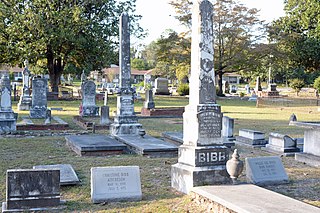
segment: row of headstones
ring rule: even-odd
[[[65,185],[74,185],[79,183],[79,180],[71,165],[67,164],[57,164],[59,165],[34,166],[33,169],[27,169],[7,170],[6,201],[2,206],[2,212],[43,210],[44,211],[63,208],[63,206],[59,206],[62,202],[60,199],[60,186]],[[93,203],[100,203],[114,201],[138,201],[142,199],[141,183],[140,176],[140,171],[138,166],[115,166],[113,167],[95,167],[91,168],[91,199]],[[246,177],[249,182],[259,185],[274,183],[288,182],[288,177],[286,173],[279,157],[260,157],[258,158],[246,158]]]

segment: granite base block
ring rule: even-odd
[[[296,153],[295,156],[295,160],[301,162],[305,163],[312,166],[319,167],[320,167],[320,156],[318,156],[306,153]]]
[[[268,142],[267,140],[263,139],[251,139],[240,136],[236,136],[236,142],[244,143],[245,144],[255,146],[265,146]]]
[[[46,114],[47,110],[46,108],[31,108],[30,111],[30,118],[38,119],[42,118],[46,118]]]
[[[111,135],[115,135],[113,136],[120,135],[138,135],[139,130],[142,129],[142,125],[140,123],[124,124],[116,123],[114,123],[110,125],[110,131]]]
[[[7,206],[7,202],[3,202],[2,205],[2,211],[3,213],[10,212],[59,212],[63,211],[66,207],[67,206],[48,207],[31,208],[27,209],[8,209]],[[65,201],[60,201],[60,205],[65,203]]]
[[[83,106],[81,114],[81,116],[89,116],[87,117],[91,116],[93,117],[95,116],[99,116],[99,107],[97,106]]]
[[[277,146],[275,146],[270,144],[266,144],[266,148],[265,146],[264,150],[272,152],[281,153],[279,154],[286,153],[291,153],[300,152],[300,149],[295,147],[289,148],[285,148]]]
[[[193,187],[199,186],[212,185],[223,184],[227,184],[231,183],[231,179],[230,179],[225,166],[215,166],[195,167],[186,165],[184,164],[178,163],[173,165],[172,164],[171,173],[171,186],[177,190],[186,194],[187,194],[191,191]]]

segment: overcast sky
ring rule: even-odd
[[[136,0],[137,14],[143,15],[140,22],[142,27],[149,32],[149,36],[144,39],[142,43],[148,44],[152,41],[157,39],[166,29],[172,29],[178,32],[183,29],[180,25],[179,27],[179,23],[174,17],[174,11],[171,5],[168,4],[169,0]],[[240,0],[238,1],[246,5],[250,8],[256,8],[260,10],[260,19],[263,19],[269,22],[279,17],[284,15],[283,6],[283,0]]]

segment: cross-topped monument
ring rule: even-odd
[[[23,82],[22,93],[20,97],[20,100],[18,104],[18,109],[21,111],[30,110],[31,105],[32,101],[30,94],[30,78],[31,74],[28,68],[29,62],[28,64],[28,60],[25,60],[24,63],[25,68],[24,69],[22,75],[23,73]]]
[[[223,145],[223,140],[221,136],[222,122],[222,117],[221,108],[216,102],[216,93],[214,67],[213,32],[213,5],[207,0],[198,0],[194,2],[192,17],[192,40],[190,90],[189,103],[185,108],[183,116],[184,123],[183,124],[183,144],[179,148],[179,156],[178,163],[172,166],[171,186],[184,193],[189,193],[192,187],[197,186],[217,184],[225,183],[230,181],[229,177],[226,171],[226,161],[228,160],[229,152],[228,148]]]
[[[129,21],[129,17],[127,13],[123,13],[120,17],[120,54],[119,52],[120,70],[119,77],[120,81],[119,85],[120,91],[117,95],[117,114],[115,118],[113,123],[110,128],[112,135],[126,135],[128,134],[133,135],[137,135],[139,130],[143,126],[137,122],[137,117],[134,111],[134,103],[133,92],[130,81],[131,77],[130,58],[130,36]]]

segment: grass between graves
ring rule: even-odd
[[[0,139],[0,201],[5,201],[6,169],[31,168],[36,165],[65,163],[72,165],[81,180],[81,185],[64,187],[61,188],[62,199],[67,200],[65,212],[205,212],[204,207],[193,202],[190,196],[179,193],[170,187],[171,183],[170,172],[171,166],[177,162],[177,158],[148,158],[135,155],[120,155],[105,157],[79,157],[65,145],[65,140],[63,136],[40,137],[28,136],[30,137],[4,137]],[[289,135],[293,137],[303,137],[303,129],[287,125],[290,114],[295,113],[299,121],[318,121],[320,117],[317,107],[303,107],[287,108],[283,107],[263,108],[256,108],[254,103],[238,99],[219,99],[218,102],[221,106],[224,115],[235,119],[235,133],[237,134],[239,128],[248,128],[264,131],[268,136],[268,132],[276,132]],[[99,204],[92,204],[90,200],[90,168],[100,166],[126,166],[128,165],[136,165],[140,167],[143,200],[139,202],[118,202]],[[294,198],[320,207],[320,169],[302,164],[289,157],[283,157],[282,160],[290,180],[289,184],[270,186],[266,188]],[[160,137],[163,131],[182,131],[182,118],[157,119],[140,119],[139,121],[150,135]],[[52,115],[57,116],[68,122],[73,131],[83,131],[73,123],[72,117],[78,114],[79,100],[72,101],[48,101],[48,107],[63,108],[63,111],[52,111]],[[184,106],[188,103],[188,99],[183,97],[167,97],[161,96],[155,98],[156,107]],[[246,157],[275,155],[258,149],[237,146],[242,160]],[[116,96],[110,96],[109,101],[111,111],[116,109]],[[141,109],[143,100],[140,100],[134,104],[137,112]],[[19,116],[27,116],[27,112],[19,112]],[[98,100],[97,105],[101,106],[104,102]],[[16,112],[16,101],[12,105]],[[105,129],[97,133],[108,133]],[[246,181],[243,174],[240,181]]]

